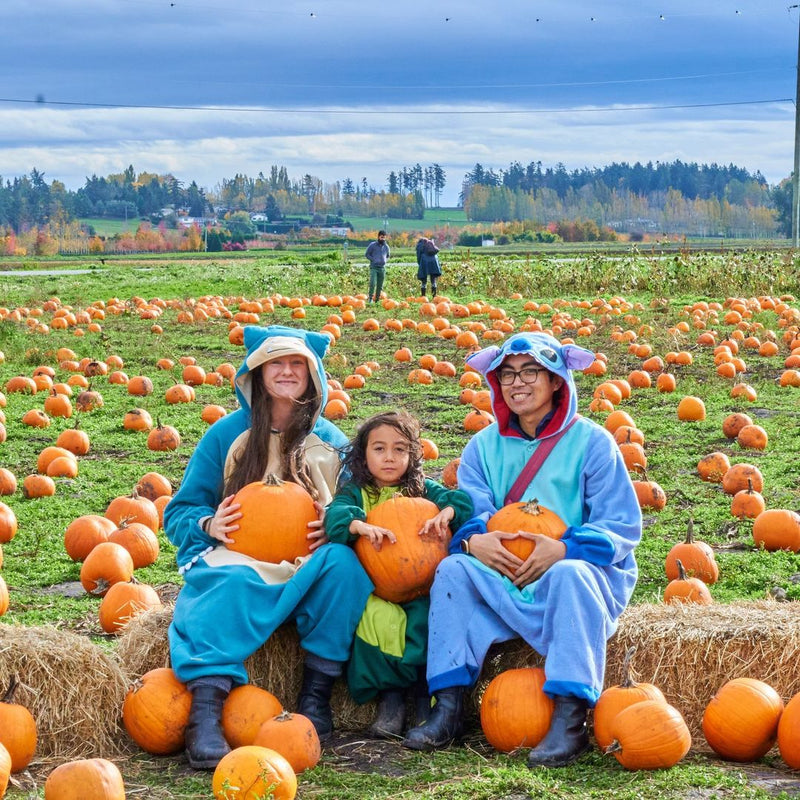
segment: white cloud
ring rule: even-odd
[[[570,169],[600,167],[613,162],[684,160],[705,163],[736,164],[753,172],[760,170],[771,184],[790,174],[793,155],[793,108],[781,105],[703,110],[705,114],[647,109],[632,111],[589,110],[563,113],[511,113],[508,106],[475,105],[472,114],[447,113],[447,106],[428,107],[434,114],[415,113],[420,107],[363,108],[364,113],[342,114],[340,109],[319,109],[314,113],[225,112],[216,110],[80,109],[25,108],[0,110],[0,176],[7,180],[36,168],[73,189],[83,185],[86,176],[119,172],[132,163],[137,171],[170,172],[184,182],[194,181],[208,189],[239,172],[253,176],[275,164],[286,166],[291,177],[299,179],[306,171],[328,182],[366,177],[375,188],[384,188],[389,171],[414,164],[440,163],[448,173],[444,202],[455,204],[463,175],[478,162],[488,168],[503,169],[513,162],[541,161],[545,167],[562,162]]]

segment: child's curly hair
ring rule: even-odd
[[[380,490],[367,466],[367,446],[371,432],[382,425],[387,425],[393,428],[408,441],[409,451],[409,466],[399,483],[402,494],[411,497],[424,496],[425,491],[422,465],[423,459],[420,438],[420,426],[417,419],[405,411],[392,411],[377,414],[366,420],[359,428],[346,450],[342,466],[344,471],[349,471],[352,479],[359,487],[366,488],[368,492],[378,494]]]

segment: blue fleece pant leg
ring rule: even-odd
[[[555,563],[541,579],[521,592],[509,581],[468,556],[455,555],[447,558],[439,566],[431,593],[431,609],[429,631],[428,680],[431,692],[451,686],[468,686],[476,681],[490,645],[521,636],[534,650],[545,656],[546,692],[552,695],[569,695],[583,698],[594,704],[602,688],[607,638],[613,633],[615,625],[607,609],[601,586],[602,572],[584,561],[566,560]]]
[[[201,558],[185,575],[185,584],[178,596],[169,635],[172,666],[180,680],[187,681],[206,676],[230,676],[237,685],[249,681],[243,662],[286,620],[295,620],[303,647],[318,656],[333,661],[344,661],[348,658],[355,629],[373,586],[351,549],[345,545],[327,544],[317,550],[287,583],[275,585],[265,584],[253,569],[246,566],[209,567]]]
[[[301,646],[306,650],[320,657],[333,661],[344,662],[349,659],[354,635],[368,598],[374,587],[350,546],[330,543],[316,551],[323,559],[314,582],[308,586],[292,617],[297,627]]]

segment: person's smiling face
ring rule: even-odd
[[[540,366],[529,354],[516,354],[507,357],[497,369],[498,375],[506,370],[515,372],[526,371],[524,376],[529,377],[528,371],[537,370],[535,383],[526,383],[519,374],[513,375],[513,382],[506,385],[500,384],[501,394],[508,408],[519,417],[523,430],[532,435],[541,419],[553,409],[554,395],[563,383],[563,379]]]
[[[265,388],[270,396],[276,400],[299,400],[307,389],[309,381],[309,369],[307,360],[301,355],[287,355],[272,360],[264,364],[262,368],[262,376]]]

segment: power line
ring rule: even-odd
[[[571,81],[540,83],[459,84],[379,84],[354,84],[278,83],[270,82],[270,89],[312,89],[374,91],[417,91],[428,90],[432,91],[520,89],[533,89],[637,84],[687,80],[704,80],[710,78],[739,76],[778,72],[794,71],[792,67],[781,67],[734,71],[665,76],[657,77],[626,78],[591,81]],[[233,86],[263,85],[239,81],[222,81],[204,80],[204,86]],[[194,85],[197,81],[186,81],[174,80],[170,83],[190,83]]]
[[[549,108],[538,109],[528,108],[506,109],[392,109],[356,108],[352,109],[322,108],[247,106],[215,106],[105,103],[36,99],[0,98],[0,103],[124,110],[150,110],[205,111],[243,113],[319,114],[338,115],[471,115],[583,113],[687,109],[769,104],[794,102],[794,98],[783,98],[705,103],[696,103],[655,105],[649,104],[622,106]]]

